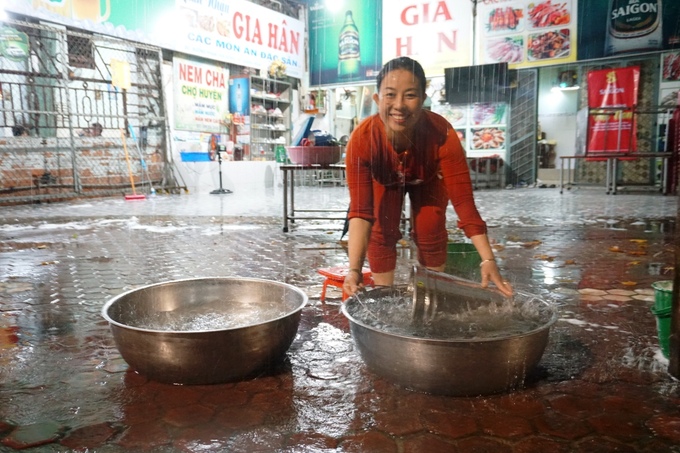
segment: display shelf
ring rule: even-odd
[[[265,78],[251,75],[248,79],[249,92],[247,98],[249,116],[245,124],[237,126],[236,134],[239,142],[248,147],[245,154],[247,160],[275,160],[277,145],[289,146],[291,138],[291,108],[292,90],[290,84],[281,80]]]

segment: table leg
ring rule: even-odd
[[[290,211],[292,219],[291,218],[291,223],[294,223],[295,210],[294,205],[294,201],[295,179],[295,170],[291,168],[290,173],[291,171],[290,184],[290,204],[291,208]]]
[[[283,232],[286,233],[288,232],[288,176],[287,169],[282,169],[283,173]]]
[[[486,180],[486,188],[489,189],[490,187],[490,177],[491,173],[490,169],[491,167],[491,163],[493,159],[488,159],[487,164],[485,168]]]
[[[560,180],[559,178],[560,184],[560,194],[563,194],[564,186],[564,182],[563,184],[564,178],[564,158],[561,157],[560,176]]]
[[[662,173],[661,178],[661,192],[664,196],[668,194],[668,180],[667,175],[668,167],[668,158],[664,157],[662,159],[662,164],[661,169]]]
[[[610,194],[611,188],[610,178],[611,172],[611,158],[607,158],[606,161],[605,183],[606,194]]]

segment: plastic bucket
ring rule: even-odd
[[[656,310],[669,309],[672,305],[673,281],[669,280],[667,281],[658,281],[653,283],[652,287],[655,291],[655,303],[654,307]]]
[[[468,279],[477,280],[481,277],[479,266],[481,262],[481,257],[472,243],[449,243],[447,247],[447,258],[445,270],[446,273]]]
[[[656,318],[657,330],[659,344],[664,357],[669,358],[669,342],[671,318],[671,307],[660,309],[653,307],[650,309]]]

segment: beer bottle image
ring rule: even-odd
[[[237,84],[236,99],[236,111],[239,113],[243,113],[243,96],[240,84],[241,83]]]
[[[605,55],[607,56],[636,51],[660,50],[663,44],[662,23],[662,0],[610,0],[608,23],[608,30],[605,43]]]
[[[339,39],[338,66],[338,75],[339,79],[349,79],[358,76],[360,71],[360,50],[359,31],[353,19],[352,10],[347,10],[345,17],[345,22],[340,32]]]

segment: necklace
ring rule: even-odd
[[[395,134],[392,138],[391,142],[394,149],[398,154],[409,150],[413,150],[415,145],[411,139],[405,134],[399,134],[398,138]]]

